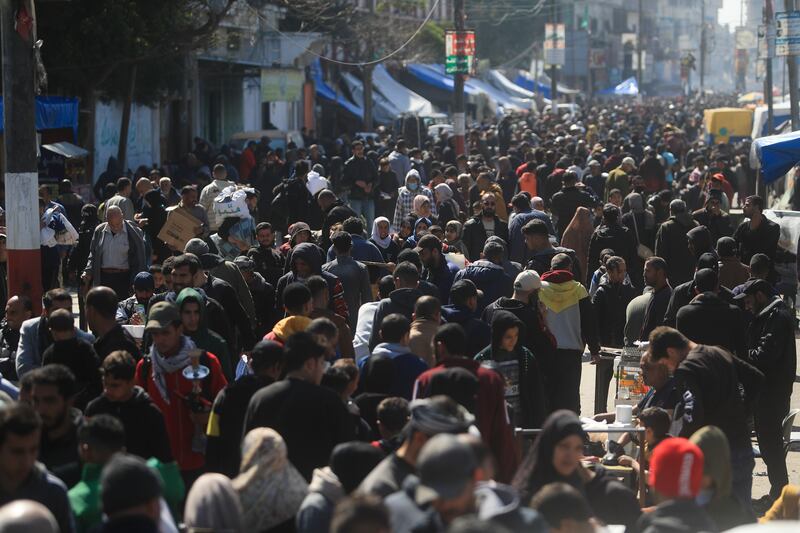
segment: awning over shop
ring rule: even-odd
[[[477,78],[470,78],[467,82],[469,85],[482,92],[499,107],[503,107],[501,111],[507,112],[518,111],[531,111],[531,104],[530,100],[514,97],[498,89],[489,83]]]
[[[768,110],[766,105],[762,105],[755,108],[754,112],[751,136],[754,139],[773,134],[769,131],[768,118]],[[773,106],[773,126],[776,131],[780,131],[780,126],[791,118],[790,103],[788,100],[784,102],[776,102]]]
[[[800,162],[800,131],[760,138],[753,141],[750,154],[751,166],[755,167],[758,163],[763,183],[768,184],[782,177],[794,166]]]
[[[396,108],[402,111],[418,115],[429,115],[434,113],[433,105],[429,101],[413,91],[407,88],[395,80],[389,73],[383,64],[378,64],[373,71],[373,82],[375,89],[388,99],[391,102],[393,102]]]
[[[407,70],[418,79],[423,82],[439,89],[450,92],[454,92],[454,81],[453,77],[444,73],[444,67],[439,64],[424,64],[412,63],[407,66]],[[478,95],[481,91],[469,83],[469,79],[465,84],[464,92],[468,95]]]
[[[639,90],[637,81],[633,76],[623,81],[617,85],[597,92],[598,95],[625,96],[635,96],[639,94]]]
[[[401,112],[394,104],[377,91],[373,91],[373,120],[381,124],[390,124]],[[348,72],[341,72],[342,79],[354,101],[359,102],[359,108],[363,108],[364,90],[362,80]]]
[[[78,99],[74,98],[55,96],[37,96],[35,100],[36,106],[36,111],[35,122],[37,131],[53,129],[68,128],[73,130],[74,139],[77,140],[78,120]],[[0,132],[3,131],[4,108],[2,98],[0,98]]]
[[[311,64],[310,68],[315,86],[316,94],[325,99],[329,100],[338,104],[357,117],[363,119],[363,111],[361,107],[350,102],[344,95],[337,92],[326,83],[323,78],[319,58]]]
[[[551,83],[550,78],[543,74],[538,77],[538,79],[534,79],[527,71],[519,71],[513,82],[517,85],[529,91],[540,94],[544,97],[550,99],[551,97]],[[566,87],[557,83],[557,92],[561,95],[574,95],[579,93],[580,91]]]
[[[90,151],[68,142],[57,142],[59,143],[54,143],[42,145],[42,148],[48,150],[68,159],[87,157]]]

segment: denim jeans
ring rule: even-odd
[[[350,207],[358,214],[364,216],[366,223],[365,229],[368,236],[372,231],[372,227],[375,216],[375,204],[373,199],[360,199],[350,198],[349,203]]]
[[[731,463],[733,476],[732,483],[732,493],[740,502],[746,513],[753,516],[752,501],[752,479],[755,463],[752,448],[741,448],[739,449],[731,449]]]

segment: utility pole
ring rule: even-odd
[[[701,32],[700,55],[700,80],[699,85],[701,96],[704,89],[705,63],[706,63],[707,37],[707,31],[705,17],[705,0],[701,0]]]
[[[790,101],[791,123],[792,131],[797,131],[800,127],[800,114],[798,108],[798,71],[796,57],[790,54],[786,59],[788,74]],[[787,12],[791,12],[795,10],[796,5],[794,0],[785,0],[785,7]]]
[[[557,112],[557,65],[552,64],[550,69],[551,89],[551,112]],[[554,28],[556,23],[558,22],[557,15],[557,9],[556,0],[552,0],[551,3],[550,18]],[[548,39],[548,36],[544,37]]]
[[[2,37],[3,80],[5,187],[6,195],[8,267],[8,295],[27,295],[33,303],[35,314],[40,311],[42,291],[40,252],[40,222],[38,200],[37,140],[35,125],[35,98],[34,45],[36,41],[36,29],[34,5],[32,0],[0,0],[0,33]]]
[[[768,129],[769,135],[773,135],[774,127],[773,89],[773,62],[770,51],[774,49],[774,45],[769,42],[774,32],[772,29],[774,22],[774,17],[772,0],[766,0],[764,11],[764,23],[766,27],[767,51],[767,57],[765,61],[766,68],[764,94],[766,99],[768,115]]]
[[[637,82],[641,90],[643,83],[643,70],[642,51],[643,45],[642,41],[643,35],[642,27],[643,17],[643,0],[638,0],[638,12],[637,35]]]
[[[465,75],[460,73],[455,73],[454,79],[453,124],[454,128],[455,146],[456,155],[466,154],[465,136],[466,130],[465,124],[466,120],[465,114],[464,93]],[[454,27],[457,32],[463,32],[465,29],[465,17],[464,0],[454,0]]]

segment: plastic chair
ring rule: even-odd
[[[800,443],[800,431],[794,433],[792,430],[795,418],[800,413],[800,409],[792,409],[784,419],[782,423],[784,446],[784,456],[786,457],[792,445],[796,443]]]

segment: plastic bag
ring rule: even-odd
[[[218,196],[214,199],[213,206],[214,213],[217,220],[223,220],[228,217],[243,218],[249,216],[249,210],[246,203],[246,192],[242,189],[238,189],[233,186],[229,186],[222,190]]]

